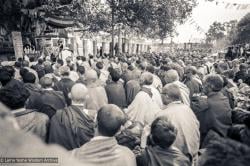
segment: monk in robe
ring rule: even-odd
[[[137,156],[137,166],[176,166],[174,165],[183,166],[187,166],[191,165],[187,157],[177,148],[173,146],[173,144],[176,138],[178,132],[176,127],[169,121],[167,117],[161,116],[163,117],[159,117],[155,120],[154,121],[151,126],[151,130],[149,138],[148,145],[145,149],[141,154]]]
[[[131,150],[126,147],[119,145],[118,144],[114,136],[118,132],[125,121],[125,115],[118,106],[114,105],[106,105],[99,110],[97,114],[97,120],[95,130],[95,137],[90,140],[90,141],[79,148],[72,151],[72,155],[81,161],[82,161],[83,165],[94,166],[136,166],[136,162],[135,157]]]
[[[85,85],[78,83],[73,86],[69,95],[72,100],[72,104],[69,106],[61,110],[58,110],[51,120],[49,138],[48,143],[56,143],[64,147],[68,150],[71,150],[75,148],[78,148],[87,142],[93,137],[94,133],[94,122],[95,112],[85,109],[85,102],[88,97],[88,91]]]

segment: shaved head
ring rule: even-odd
[[[104,106],[98,111],[97,118],[98,130],[101,135],[111,137],[115,135],[119,130],[122,125],[124,124],[125,120],[125,116],[121,109],[117,106],[112,104],[109,104]]]
[[[171,83],[175,81],[178,81],[179,80],[179,76],[177,71],[172,69],[170,70],[168,70],[165,74],[165,75],[164,79],[166,83]]]
[[[76,84],[72,87],[70,95],[72,100],[72,101],[79,102],[84,102],[88,96],[88,90],[84,84],[78,83]]]

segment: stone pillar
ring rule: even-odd
[[[83,39],[83,56],[85,57],[89,56],[86,54],[88,54],[87,49],[87,39]]]
[[[97,54],[97,41],[95,39],[93,42],[93,55],[96,56]]]

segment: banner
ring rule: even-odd
[[[21,58],[23,58],[23,45],[21,33],[22,32],[12,31],[12,36],[14,51],[15,51],[15,55],[16,59]]]

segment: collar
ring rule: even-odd
[[[220,90],[219,92],[211,92],[206,96],[210,97],[215,95],[220,94]]]
[[[167,107],[173,105],[180,104],[184,104],[180,101],[174,101],[170,103],[167,105]]]
[[[51,88],[46,88],[44,90],[51,91],[55,90]]]
[[[28,114],[29,113],[34,112],[34,110],[30,109],[29,109],[22,108],[18,109],[11,111],[15,117],[17,117]]]
[[[98,140],[111,139],[115,137],[100,136],[96,136],[91,139],[92,140]]]

